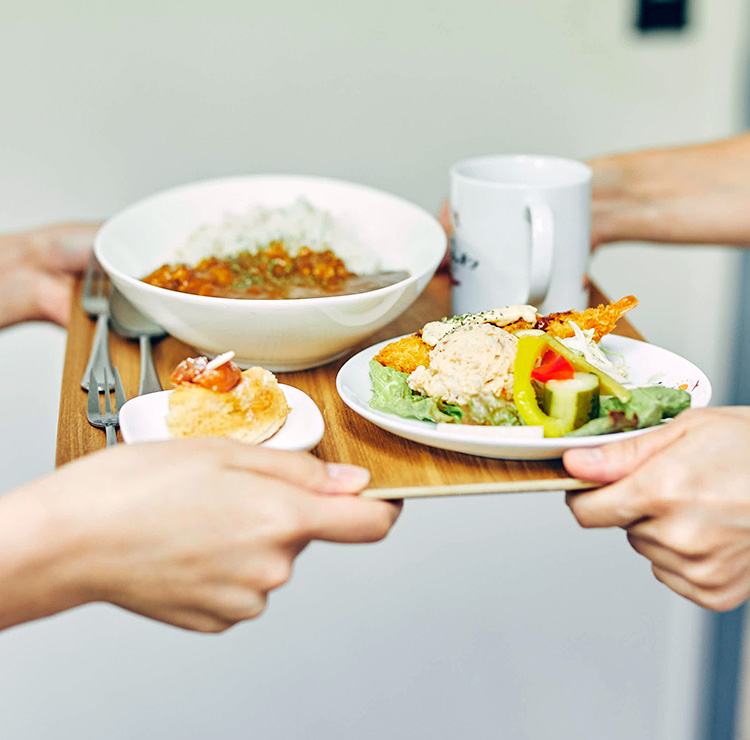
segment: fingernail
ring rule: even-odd
[[[353,465],[337,463],[327,463],[328,480],[324,493],[348,493],[357,492],[364,488],[369,482],[370,478],[370,472],[365,468]]]

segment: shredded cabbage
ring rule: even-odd
[[[573,328],[574,336],[560,340],[569,348],[582,355],[592,365],[624,385],[632,387],[624,362],[617,364],[610,360],[605,353],[593,340],[594,329],[583,330],[570,320],[569,325]]]

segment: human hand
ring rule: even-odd
[[[442,206],[438,219],[446,234],[448,242],[448,247],[441,263],[438,269],[440,271],[446,271],[450,269],[450,262],[451,258],[450,251],[450,240],[454,231],[450,213],[450,204],[448,200],[445,200]]]
[[[704,607],[718,611],[731,610],[750,596],[750,414],[748,406],[685,411],[662,428],[630,439],[596,448],[568,450],[563,459],[567,471],[574,476],[608,485],[598,490],[567,495],[567,502],[582,527],[620,527],[625,529],[631,546],[650,561],[656,578],[677,593]]]
[[[66,327],[69,317],[72,283],[72,276],[83,271],[89,259],[94,236],[99,224],[89,223],[66,223],[35,229],[25,232],[0,236],[0,328],[31,320],[47,320]]]
[[[638,152],[595,159],[588,163],[593,170],[592,193],[592,247],[619,241],[636,241],[744,245],[750,242],[750,133],[727,140],[692,146]]]
[[[350,496],[363,488],[370,477],[365,469],[327,464],[309,454],[271,450],[224,440],[200,439],[111,448],[78,461],[5,497],[0,503],[0,522],[15,523],[3,541],[13,544],[14,532],[23,532],[15,547],[33,554],[11,560],[31,563],[30,572],[17,574],[15,592],[12,580],[3,582],[0,557],[0,628],[92,601],[106,601],[151,618],[191,630],[217,633],[240,621],[257,617],[264,610],[268,593],[288,581],[295,557],[314,539],[349,543],[378,541],[385,536],[397,518],[400,505]],[[45,524],[37,531],[21,524],[42,514]],[[44,544],[44,556],[35,549]]]

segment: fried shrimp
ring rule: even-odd
[[[560,339],[574,336],[574,331],[570,324],[574,323],[583,330],[594,329],[593,340],[598,343],[602,337],[613,331],[618,320],[628,311],[635,307],[639,303],[634,296],[627,296],[616,302],[587,309],[581,312],[570,311],[539,316],[534,324],[520,320],[502,327],[511,333],[524,329],[540,329],[555,337]]]
[[[422,340],[420,336],[415,334],[398,340],[387,345],[373,358],[382,365],[410,374],[420,366],[426,367],[429,363],[429,352],[432,348]]]

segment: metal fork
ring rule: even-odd
[[[108,370],[110,377],[114,374],[109,354],[108,341],[108,328],[109,316],[108,279],[94,255],[92,255],[87,268],[82,293],[82,305],[85,311],[92,317],[97,316],[96,329],[90,355],[80,386],[85,390],[89,390],[89,381],[93,372],[99,392],[104,391],[104,370]]]
[[[114,368],[113,374],[114,384],[110,383],[110,376],[104,367],[104,413],[101,409],[99,389],[92,370],[90,374],[89,381],[87,416],[89,423],[93,426],[105,429],[107,447],[117,443],[116,428],[119,424],[119,411],[127,400],[118,370]],[[110,395],[113,389],[115,393],[116,411],[112,408]]]

